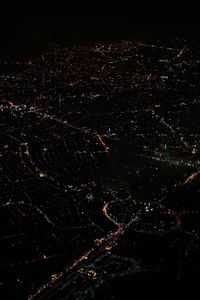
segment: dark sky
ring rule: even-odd
[[[0,51],[16,53],[25,52],[32,48],[45,47],[49,40],[60,41],[79,41],[105,39],[136,38],[143,38],[152,35],[156,35],[167,38],[169,36],[180,35],[199,43],[200,39],[200,11],[198,1],[192,4],[188,2],[188,4],[184,3],[176,4],[165,1],[160,1],[160,5],[150,1],[148,5],[145,0],[139,4],[134,6],[134,0],[131,8],[121,6],[121,10],[115,11],[106,8],[97,13],[100,9],[96,6],[95,13],[71,11],[64,16],[0,16]]]
[[[66,8],[65,13],[66,12],[65,16],[0,16],[0,34],[4,35],[8,34],[12,35],[17,34],[22,36],[28,34],[47,34],[51,35],[55,33],[65,34],[66,33],[73,36],[80,35],[92,36],[109,33],[117,36],[117,32],[125,34],[133,34],[147,30],[149,26],[156,30],[160,30],[175,27],[179,30],[195,31],[199,30],[200,18],[200,6],[199,1],[145,1],[139,0],[141,1],[131,1],[132,5],[129,7],[122,1],[112,7],[106,6],[97,2],[91,9],[79,7],[78,2],[76,9]]]

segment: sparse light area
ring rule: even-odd
[[[114,42],[99,42],[64,45],[51,44],[46,52],[35,58],[18,59],[3,57],[0,64],[17,66],[17,71],[0,75],[1,102],[0,111],[1,132],[0,169],[2,182],[0,208],[1,244],[0,282],[3,287],[29,299],[60,298],[60,291],[71,299],[97,299],[99,294],[113,296],[111,287],[115,279],[123,283],[124,278],[165,279],[169,276],[174,279],[185,279],[200,273],[200,265],[193,259],[199,254],[200,228],[199,216],[200,210],[200,128],[199,124],[200,106],[199,70],[200,66],[200,47],[194,48],[188,41],[178,38],[165,41],[153,39],[146,41],[123,40]]]

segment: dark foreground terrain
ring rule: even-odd
[[[2,295],[8,294],[7,299],[97,299],[101,297],[107,299],[120,299],[120,293],[143,280],[180,280],[197,279],[200,275],[200,155],[200,96],[199,74],[200,64],[200,47],[182,38],[161,39],[149,38],[147,39],[71,43],[66,45],[50,43],[47,49],[33,58],[18,58],[4,52],[1,59],[0,94],[1,149],[0,154],[1,173],[0,228],[1,251],[0,260],[0,287]]]

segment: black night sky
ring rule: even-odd
[[[151,35],[163,37],[168,37],[175,35],[186,37],[195,42],[199,41],[200,31],[199,4],[196,1],[192,3],[173,3],[166,1],[159,4],[151,1],[149,4],[144,1],[136,4],[131,9],[124,7],[114,11],[110,8],[97,7],[95,10],[93,7],[93,13],[86,9],[82,11],[80,7],[76,12],[69,10],[71,12],[63,16],[1,16],[0,21],[1,47],[1,51],[6,52],[11,52],[11,55],[28,55],[29,51],[37,53],[42,47],[46,47],[50,39],[56,41],[62,41],[66,42],[77,41],[106,40],[112,39],[139,38],[147,37]],[[99,9],[103,12],[96,13]]]

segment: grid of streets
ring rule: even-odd
[[[196,259],[200,253],[199,191],[200,143],[200,129],[199,122],[200,106],[199,87],[200,47],[194,47],[184,40],[175,38],[169,41],[128,41],[76,44],[69,46],[51,45],[46,53],[35,59],[18,60],[7,57],[1,60],[0,91],[1,148],[0,153],[1,190],[0,211],[1,233],[0,284],[2,289],[30,299],[55,299],[67,294],[70,299],[86,299],[100,295],[107,297],[113,293],[112,285],[123,285],[123,278],[165,278],[169,275],[176,280],[199,275],[200,265]]]

